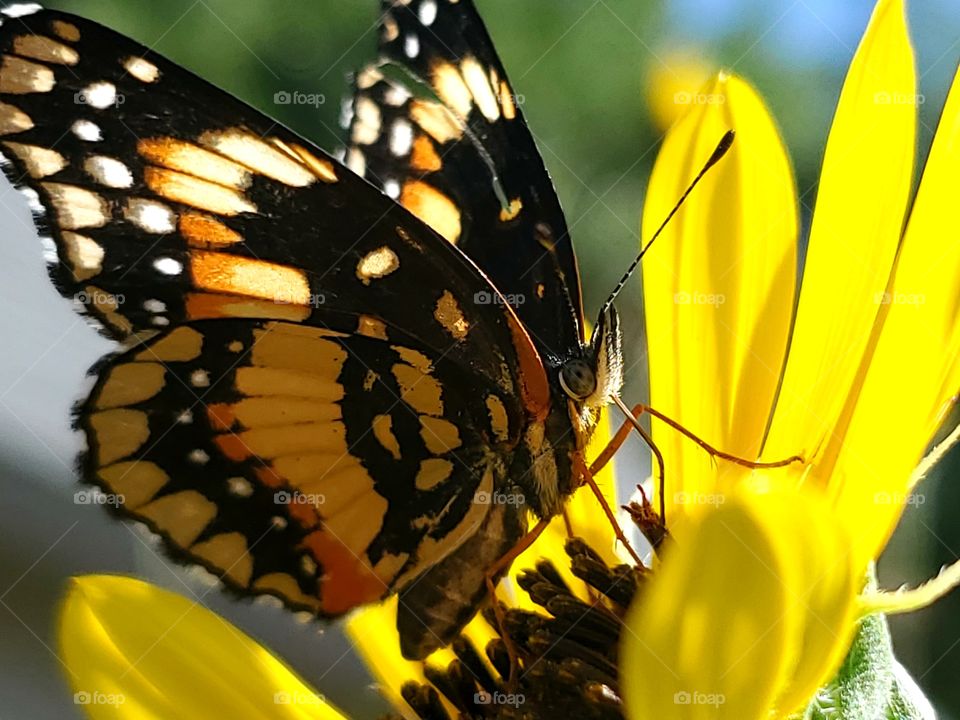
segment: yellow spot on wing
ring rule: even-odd
[[[273,139],[274,144],[281,148],[295,159],[302,162],[320,179],[324,182],[329,184],[338,182],[338,180],[333,163],[326,159],[318,157],[305,148],[297,144],[287,145],[278,139]]]
[[[89,190],[66,184],[49,182],[42,184],[55,208],[57,219],[62,229],[71,230],[87,227],[101,227],[106,224],[109,219],[108,207],[106,201],[99,195]]]
[[[212,149],[258,173],[293,187],[305,187],[316,181],[316,176],[301,164],[292,159],[283,152],[245,130],[236,128],[220,131],[207,131],[199,137],[200,144]]]
[[[250,171],[244,167],[215,153],[188,142],[170,137],[143,138],[137,142],[137,152],[149,162],[217,184],[239,190],[249,186],[251,178]]]
[[[67,165],[66,159],[57,151],[42,147],[11,142],[4,142],[3,145],[13,152],[24,164],[31,177],[36,178],[42,178],[57,173]]]
[[[310,335],[279,332],[267,329],[254,331],[254,341],[250,355],[250,364],[263,367],[282,368],[312,373],[330,380],[336,380],[347,357],[347,352],[339,343],[325,338],[322,329],[308,328],[314,332]]]
[[[415,487],[419,490],[428,491],[433,489],[448,479],[452,473],[453,469],[453,465],[450,461],[440,458],[431,458],[421,461],[418,472],[415,479]]]
[[[163,198],[221,215],[231,216],[246,212],[251,213],[257,212],[256,206],[241,193],[225,186],[199,179],[191,175],[167,169],[150,166],[144,169],[144,180],[148,187]]]
[[[127,72],[142,82],[147,83],[153,83],[159,78],[160,72],[157,66],[144,58],[131,56],[125,59],[123,65]]]
[[[373,492],[374,486],[373,480],[356,458],[350,455],[323,453],[300,453],[274,459],[270,466],[276,475],[291,486],[306,494],[315,494],[315,507],[323,510],[324,515],[333,515],[357,497],[367,492]]]
[[[286,395],[332,402],[342,400],[344,393],[343,386],[336,382],[311,373],[264,367],[241,367],[237,369],[235,382],[237,390],[244,395],[259,396]]]
[[[445,419],[422,415],[420,419],[421,427],[421,436],[428,450],[435,455],[440,455],[459,448],[462,444],[457,426]]]
[[[35,125],[28,115],[15,106],[4,103],[0,103],[0,134],[9,134],[16,133],[31,129]]]
[[[372,430],[375,437],[382,447],[390,452],[395,460],[401,460],[401,453],[399,444],[392,430],[392,416],[388,414],[382,414],[375,417],[372,424]]]
[[[386,276],[396,271],[399,267],[399,259],[394,251],[386,245],[368,253],[358,263],[356,272],[357,276],[363,283],[368,285],[371,279],[378,279]]]
[[[323,423],[342,419],[342,414],[339,404],[307,400],[285,396],[244,398],[229,405],[211,404],[208,408],[208,413],[216,413],[218,418],[224,421],[223,429],[229,429],[236,421],[243,428],[256,428],[292,425],[300,423]]]
[[[74,49],[56,41],[40,35],[24,35],[15,38],[13,44],[13,52],[19,55],[46,62],[70,65],[75,65],[79,59],[79,55]]]
[[[101,386],[95,402],[95,408],[104,409],[133,405],[154,397],[165,385],[165,368],[158,363],[142,362],[133,362],[114,366]]]
[[[206,541],[195,544],[189,549],[191,554],[207,562],[225,576],[241,586],[248,586],[253,573],[253,560],[248,550],[246,539],[242,533],[236,532],[218,534]]]
[[[449,291],[445,291],[437,302],[435,309],[434,317],[454,339],[461,340],[466,337],[469,330],[469,324],[466,320],[456,300]]]
[[[254,456],[265,459],[271,459],[293,454],[308,453],[325,453],[337,456],[347,454],[346,431],[342,422],[333,421],[324,423],[304,423],[290,426],[264,427],[244,431],[237,433],[229,433],[216,436],[216,443],[228,458],[239,461]]]
[[[439,98],[462,119],[466,119],[473,106],[472,94],[459,70],[449,62],[442,61],[435,64],[432,69],[432,84]]]
[[[497,440],[501,442],[506,442],[509,437],[509,423],[507,413],[502,401],[498,396],[492,394],[487,396],[486,401],[490,422],[490,426],[493,433]]]
[[[503,117],[508,120],[512,120],[516,118],[517,113],[516,108],[509,85],[505,81],[501,81],[499,88],[500,102],[503,112]]]
[[[187,548],[192,544],[211,520],[216,516],[217,506],[198,491],[187,490],[162,497],[140,508],[136,514],[150,521],[160,530],[168,534],[174,543],[180,547]]]
[[[74,42],[78,41],[80,38],[80,32],[76,26],[67,22],[59,20],[54,20],[51,24],[54,33],[63,39]]]
[[[478,61],[472,57],[467,57],[461,63],[461,72],[478,108],[488,121],[495,122],[500,118],[500,110],[494,90],[491,86],[487,75]]]
[[[460,139],[463,134],[464,130],[450,109],[439,103],[425,100],[416,99],[411,102],[410,113],[411,118],[427,133],[437,142],[441,144]]]
[[[383,321],[375,317],[367,315],[360,315],[358,321],[357,334],[374,339],[384,340],[388,340],[386,325]]]
[[[411,348],[394,345],[390,348],[397,353],[401,360],[416,368],[425,374],[429,374],[433,368],[431,360],[422,353]]]
[[[62,238],[66,251],[68,265],[76,280],[81,281],[95,276],[101,272],[104,255],[104,249],[91,238],[68,231],[63,231]]]
[[[196,359],[201,353],[203,342],[203,336],[193,328],[187,327],[178,327],[137,354],[135,358],[141,361],[157,360],[163,362],[184,362]]]
[[[379,533],[388,507],[387,499],[375,492],[371,491],[365,493],[348,505],[329,517],[324,512],[324,530],[357,556],[363,555],[370,544]]]
[[[409,181],[404,184],[400,199],[400,203],[450,242],[456,244],[461,234],[461,213],[455,203],[448,197],[432,186],[422,181]]]
[[[147,415],[139,411],[127,409],[114,409],[90,414],[89,419],[97,450],[97,465],[102,466],[108,465],[131,455],[147,441],[149,434]]]
[[[234,295],[225,295],[209,293],[187,293],[186,314],[191,320],[233,318],[264,318],[297,322],[307,319],[311,313],[310,307],[303,305],[280,304],[268,301],[241,297]]]
[[[256,579],[252,586],[255,590],[269,593],[296,605],[309,607],[316,611],[320,610],[320,603],[317,598],[304,594],[295,578],[287,573],[274,572],[266,574]]]
[[[418,412],[438,416],[443,414],[442,390],[438,381],[433,377],[409,365],[399,363],[392,366],[392,372],[398,384],[401,394],[401,398],[405,403]]]
[[[97,474],[112,494],[123,495],[123,504],[126,509],[134,509],[151,500],[170,479],[166,472],[152,462],[140,461],[123,461],[98,469]]]
[[[50,91],[55,86],[55,78],[51,69],[44,65],[32,62],[4,54],[0,68],[0,93],[21,94]]]
[[[189,255],[191,272],[194,284],[199,289],[248,296],[281,303],[309,305],[310,289],[305,273],[298,269],[255,259],[220,253],[195,250]]]

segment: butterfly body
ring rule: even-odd
[[[122,498],[120,512],[160,533],[171,556],[206,567],[243,596],[273,594],[291,608],[330,618],[397,592],[402,600],[398,623],[405,655],[419,658],[453,638],[485,599],[485,572],[525,534],[528,515],[555,516],[578,483],[573,458],[584,451],[602,407],[621,384],[618,320],[610,308],[585,342],[576,262],[556,196],[480,18],[468,0],[415,0],[383,4],[380,63],[401,64],[433,93],[423,99],[373,66],[357,75],[345,165],[253,109],[126,37],[82,18],[29,5],[7,7],[0,32],[0,145],[7,175],[29,198],[56,288],[122,347],[96,367],[97,384],[77,413],[89,447],[81,463],[82,479]]]

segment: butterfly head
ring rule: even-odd
[[[619,318],[614,306],[610,303],[601,313],[591,339],[580,354],[564,362],[559,369],[559,380],[561,388],[577,410],[583,426],[593,427],[601,408],[610,403],[619,394],[623,381],[623,367]]]

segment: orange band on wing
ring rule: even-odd
[[[388,590],[386,585],[363,559],[356,556],[338,540],[322,530],[313,532],[305,539],[304,543],[322,569],[323,576],[320,589],[321,607],[324,612],[333,615],[338,615],[346,612],[355,607],[379,600]]]

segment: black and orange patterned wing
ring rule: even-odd
[[[431,360],[424,350],[390,341],[277,321],[211,320],[179,326],[109,361],[77,419],[91,447],[83,462],[85,476],[110,496],[123,514],[144,522],[165,539],[169,551],[180,559],[201,563],[237,592],[278,595],[292,608],[331,617],[400,589],[448,555],[476,532],[491,506],[484,502],[504,479],[494,447],[507,441],[510,432],[500,397],[490,395],[486,416],[477,417],[458,368],[443,359]]]
[[[562,358],[579,351],[583,326],[580,284],[575,255],[557,196],[505,72],[476,8],[470,0],[386,0],[383,4],[379,62],[357,74],[348,114],[350,134],[345,159],[350,167],[368,179],[468,254],[512,303],[542,353]]]
[[[497,292],[471,261],[418,219],[321,151],[234,98],[113,31],[72,15],[21,5],[6,9],[0,33],[0,144],[6,174],[30,200],[55,285],[126,349],[99,369],[99,382],[77,418],[90,443],[83,477],[117,496],[125,513],[145,521],[162,534],[174,555],[204,564],[237,590],[276,594],[294,607],[332,615],[397,588],[459,547],[482,523],[486,511],[473,494],[505,483],[505,467],[526,423],[548,410],[549,391],[543,365],[515,315],[505,306],[476,304],[475,296]]]

